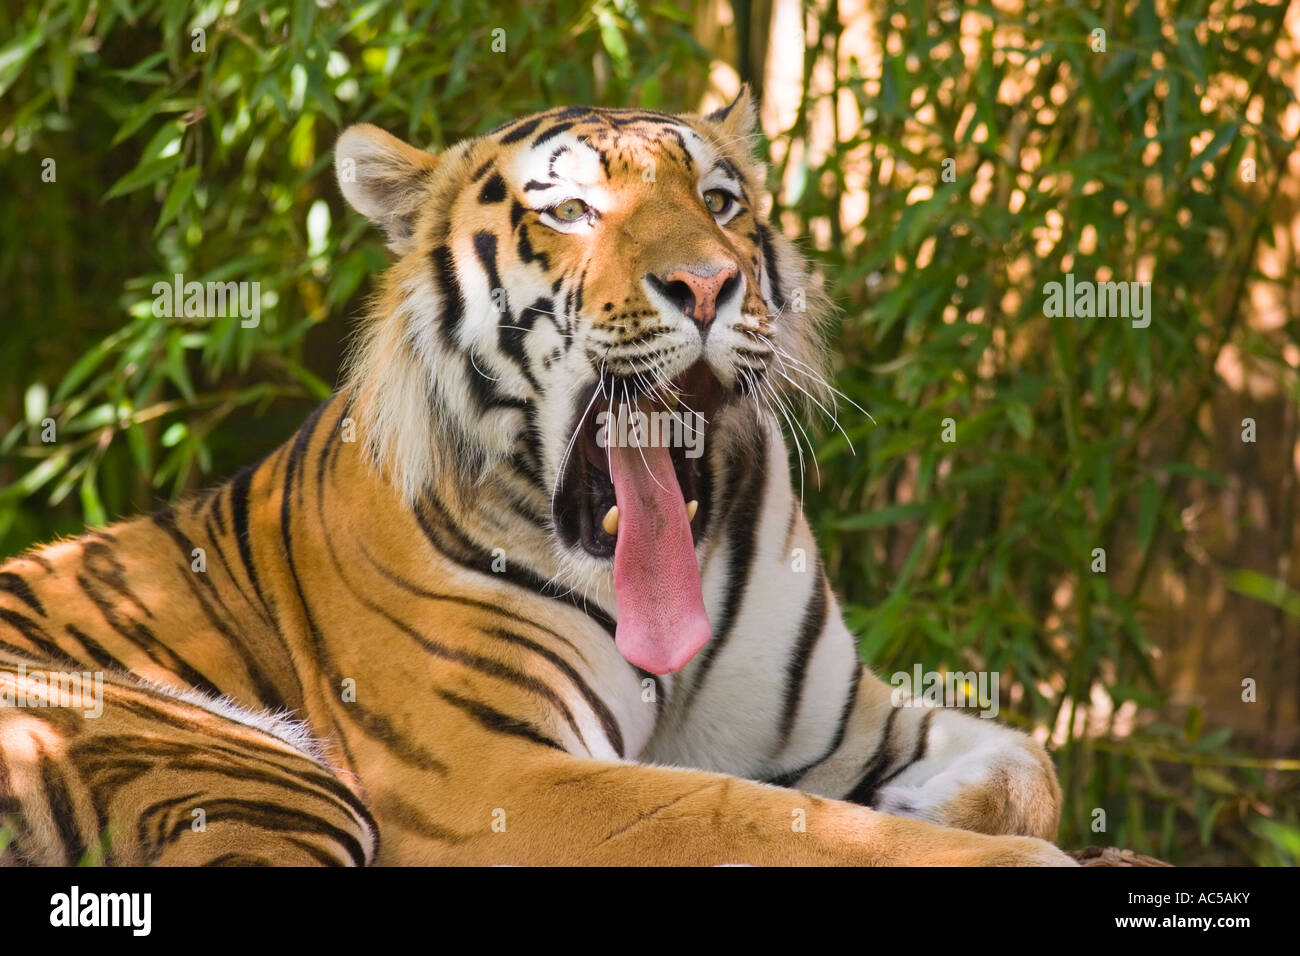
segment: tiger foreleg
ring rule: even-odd
[[[566,755],[538,753],[530,758],[520,755],[483,774],[472,795],[461,794],[463,818],[498,821],[493,833],[464,840],[455,850],[456,862],[558,865],[712,865],[732,863],[763,865],[841,864],[846,865],[1066,865],[1070,860],[1049,844],[1029,837],[991,836],[940,827],[925,821],[883,814],[861,806],[711,772],[587,760]]]
[[[870,806],[883,812],[919,818],[947,826],[991,834],[1023,834],[1054,840],[1059,822],[1061,793],[1051,761],[1043,747],[1030,736],[1001,724],[956,710],[928,706],[899,692],[863,668],[844,741],[835,756],[797,782],[800,787]]]

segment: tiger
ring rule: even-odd
[[[831,304],[815,274],[772,219],[765,167],[755,153],[756,105],[747,88],[717,111],[677,114],[632,107],[552,107],[432,154],[364,123],[344,130],[333,155],[342,198],[381,230],[393,259],[357,324],[338,387],[278,451],[180,503],[20,554],[0,570],[0,853],[13,865],[1070,865],[1054,843],[1062,796],[1047,751],[1026,732],[904,696],[867,668],[843,619],[792,477],[788,414],[828,399],[824,331]]]

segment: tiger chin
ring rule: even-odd
[[[1053,845],[1061,796],[1048,755],[1027,735],[956,711],[891,703],[892,689],[861,665],[793,489],[782,425],[794,426],[801,401],[825,402],[819,322],[828,305],[791,245],[767,218],[763,168],[749,154],[755,111],[745,90],[732,104],[704,117],[634,109],[559,108],[525,117],[433,156],[368,125],[347,129],[335,150],[339,185],[348,203],[382,229],[395,258],[359,328],[343,384],[281,449],[220,486],[165,510],[31,551],[0,568],[0,699],[38,704],[0,707],[0,854],[5,863],[214,864],[1070,864]],[[98,710],[40,697],[73,672],[100,676]]]

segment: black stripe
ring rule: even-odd
[[[300,506],[303,500],[301,482],[294,483],[294,479],[301,473],[300,466],[304,464],[312,439],[329,403],[327,400],[315,409],[296,433],[290,446],[286,465],[285,492],[286,498],[282,498],[281,505],[282,526],[287,515],[288,505],[287,497],[291,489],[298,491],[298,499]]]
[[[72,797],[68,784],[60,768],[47,755],[43,746],[38,742],[39,761],[42,786],[47,796],[49,809],[53,818],[64,852],[65,865],[77,865],[86,853],[86,843],[77,826]]]
[[[728,104],[706,115],[705,119],[710,122],[716,123],[720,123],[726,119],[740,100],[739,95]]]
[[[507,196],[507,188],[504,178],[498,173],[494,173],[484,184],[479,192],[478,201],[483,204],[495,204],[504,201]]]
[[[879,745],[864,769],[858,783],[843,799],[847,801],[870,807],[878,788],[897,755],[893,738],[894,727],[900,708],[891,706],[889,714],[881,732]]]
[[[569,129],[576,124],[572,121],[556,123],[538,135],[531,144],[530,148],[536,147],[545,143]]]
[[[908,759],[881,781],[877,788],[886,784],[925,756],[928,746],[928,736],[930,725],[937,713],[938,709],[930,709],[925,713],[920,722],[918,730],[918,737],[912,753]]]
[[[585,749],[589,749],[571,710],[559,695],[548,684],[533,676],[522,672],[491,658],[442,645],[424,635],[357,591],[343,574],[332,545],[327,538],[327,549],[341,580],[358,603],[383,618],[430,653],[440,658],[454,662],[532,692],[546,701],[560,713]]]
[[[536,621],[520,616],[499,604],[458,595],[435,593],[422,588],[380,564],[361,542],[362,552],[374,569],[396,586],[423,599],[452,603],[462,606],[471,607],[510,621],[516,624],[526,626],[542,632],[563,643],[582,659],[584,663],[588,663],[581,651],[573,642],[556,631]]]
[[[612,166],[608,155],[604,149],[597,150],[597,156],[602,168],[602,170],[607,181],[613,178]],[[579,139],[585,144],[590,145],[586,136]],[[624,160],[624,170],[629,169],[629,164]]]
[[[463,843],[471,839],[471,834],[460,833],[433,822],[426,818],[418,807],[400,798],[395,791],[391,791],[378,799],[378,808],[388,824],[398,826],[428,839],[455,845]]]
[[[647,123],[657,125],[676,125],[676,118],[666,113],[652,111],[640,109],[634,110],[620,108],[603,111],[603,117],[614,126],[618,127],[638,123]]]
[[[550,119],[561,120],[590,118],[596,121],[601,121],[602,117],[597,109],[587,106],[570,106],[555,109],[547,114]]]
[[[163,763],[168,770],[184,774],[186,779],[197,779],[198,774],[215,774],[227,780],[256,784],[289,791],[300,809],[305,809],[302,805],[303,798],[310,797],[335,810],[355,809],[355,798],[341,802],[333,789],[323,790],[317,786],[305,786],[300,775],[286,773],[282,766],[271,764],[272,769],[248,766],[243,754],[230,748],[214,748],[204,744],[192,747],[182,753],[167,755]]]
[[[281,510],[281,535],[284,546],[283,553],[307,627],[307,632],[321,670],[326,672],[333,687],[338,688],[342,683],[342,678],[330,659],[310,604],[304,592],[293,550],[290,523],[290,497],[292,490],[293,468],[287,468]],[[357,702],[351,702],[349,706],[342,709],[344,714],[366,733],[403,759],[433,771],[446,773],[446,765],[396,733],[390,722],[380,715],[370,712]],[[311,434],[320,418],[314,414],[298,433],[295,443],[309,444]],[[353,759],[348,742],[335,721],[339,744],[348,762],[352,763]],[[323,498],[317,497],[317,516],[323,521]]]
[[[714,168],[722,168],[734,182],[735,186],[743,191],[743,184],[744,178],[737,167],[729,158],[723,157],[718,160]]]
[[[261,704],[271,711],[282,711],[291,709],[279,690],[266,674],[266,670],[249,647],[242,634],[217,612],[218,606],[228,619],[235,619],[222,599],[219,590],[208,574],[191,571],[190,556],[196,545],[180,530],[172,510],[166,509],[151,516],[153,521],[169,535],[180,550],[182,557],[180,573],[207,621],[220,633],[241,661]],[[211,595],[207,597],[194,578],[201,578]]]
[[[41,602],[24,579],[15,572],[0,572],[0,591],[6,591],[13,594],[21,600],[29,607],[41,616],[46,616],[46,612]]]
[[[564,748],[557,742],[543,734],[529,723],[496,710],[488,705],[462,697],[449,691],[436,689],[438,696],[466,713],[483,727],[491,732],[518,737],[562,751]]]
[[[172,796],[152,802],[136,813],[136,832],[138,845],[146,850],[146,855],[151,859],[156,859],[158,848],[166,838],[166,832],[172,812],[180,808],[184,817],[184,809],[194,809],[187,805],[199,800],[201,796],[201,791],[191,791],[186,793]]]
[[[517,252],[521,261],[526,264],[537,262],[543,270],[550,269],[550,258],[547,253],[534,251],[529,238],[527,228],[520,228],[517,246]]]
[[[454,258],[450,246],[440,245],[432,250],[430,254],[443,299],[441,330],[443,340],[449,349],[458,350],[457,332],[463,320],[465,304],[464,295],[456,276]]]
[[[302,839],[290,837],[285,841],[298,848],[313,858],[321,866],[340,866],[341,862],[338,858],[330,854],[323,849],[315,846]],[[209,861],[204,865],[209,866],[223,865],[213,861]],[[246,865],[244,863],[232,863],[228,865]],[[257,863],[253,865],[273,865],[271,864]]]
[[[93,535],[81,540],[81,552],[85,569],[100,582],[131,602],[147,617],[152,618],[154,613],[133,591],[126,579],[126,567],[116,556],[114,549]]]
[[[464,319],[465,297],[455,273],[454,257],[446,245],[437,248],[431,254],[437,274],[437,279],[444,294],[444,304],[441,327],[444,344],[450,352],[464,353],[457,339],[457,332]],[[464,355],[464,370],[477,406],[485,411],[493,407],[521,409],[526,406],[523,400],[499,392],[492,381],[479,368],[470,355]],[[496,237],[486,232],[479,232],[475,238],[475,252],[489,274],[490,289],[503,288],[496,267]]]
[[[454,522],[434,496],[426,494],[421,506],[415,509],[417,521],[431,546],[441,554],[465,567],[499,580],[503,580],[551,600],[564,602],[583,612],[602,627],[612,638],[616,629],[615,620],[598,607],[588,606],[583,598],[568,590],[558,593],[551,589],[559,586],[527,569],[516,567],[515,562],[508,562],[505,571],[499,573],[491,571],[493,556],[468,538]],[[447,530],[455,541],[450,547],[444,543],[440,530]],[[431,508],[440,520],[438,524],[431,521],[427,512]]]
[[[220,537],[225,532],[219,532],[210,517],[203,523],[209,540],[215,550],[218,562],[220,566],[241,598],[254,612],[260,616],[269,629],[274,630],[274,624],[266,614],[263,608],[253,603],[249,598],[242,583],[235,577],[230,563],[220,542]]]
[[[536,422],[537,403],[532,403],[525,412],[527,426],[523,434],[519,439],[519,446],[511,455],[510,464],[536,492],[549,498],[549,489],[543,474],[543,454],[540,431]],[[550,527],[548,516],[544,510],[531,519],[544,528]]]
[[[567,153],[571,152],[570,147],[566,145],[561,145],[551,152],[547,162],[547,168],[548,176],[553,180],[557,180],[562,178],[556,171],[555,165],[559,157]]]
[[[815,564],[814,591],[805,608],[804,616],[793,652],[788,663],[777,749],[778,753],[788,744],[802,697],[803,687],[809,662],[818,641],[825,628],[828,606],[826,587],[819,558]]]
[[[29,649],[20,647],[4,641],[0,641],[0,651],[18,658],[20,662],[37,662],[41,659],[38,654]]]
[[[159,641],[150,628],[142,622],[123,615],[86,575],[78,574],[76,579],[85,594],[100,611],[106,622],[113,630],[142,650],[153,661],[161,667],[171,672],[193,687],[219,698],[225,696],[222,690],[168,646]]]
[[[542,122],[543,117],[537,116],[522,122],[522,123],[500,138],[499,142],[503,145],[513,143],[528,137]]]
[[[316,476],[316,488],[318,497],[322,497],[326,494],[325,483],[327,468],[333,456],[337,454],[343,443],[341,431],[343,422],[348,418],[351,407],[351,399],[346,399],[341,403],[340,412],[334,424],[330,429],[327,440],[323,442],[318,457]],[[325,404],[333,403],[332,396]]]
[[[854,709],[866,668],[859,663],[847,697],[841,713],[835,734],[830,745],[822,756],[814,764],[823,762],[838,750],[846,735],[849,720]]]
[[[308,625],[308,629],[314,648],[319,652],[321,648],[321,636],[311,611],[311,607],[303,591],[295,560],[292,530],[292,498],[296,462],[301,458],[309,444],[320,417],[323,405],[313,413],[296,434],[290,452],[282,492],[280,514],[280,528],[284,554],[298,598],[301,603]]]
[[[488,288],[494,292],[499,289],[503,289],[497,265],[497,237],[493,233],[485,231],[477,231],[474,236],[473,243],[476,256],[488,277]]]
[[[772,292],[773,303],[779,312],[785,308],[785,299],[777,263],[775,247],[773,243],[770,227],[765,224],[759,224],[758,228],[762,253]]]
[[[319,817],[270,802],[239,799],[205,800],[202,805],[208,822],[231,819],[259,829],[282,833],[307,833],[329,838],[339,844],[357,867],[365,864],[365,854],[360,842],[351,834]],[[163,845],[170,844],[190,831],[191,820],[183,817],[175,823],[162,841]]]
[[[251,530],[248,516],[251,480],[256,466],[249,466],[237,473],[230,485],[232,528],[237,543],[241,561],[252,588],[269,616],[269,609],[262,595],[257,570],[252,554],[250,534]]]
[[[682,164],[689,173],[694,169],[694,160],[687,146],[684,138],[680,131],[670,126],[665,129],[664,133],[676,142],[682,154]]]
[[[692,683],[690,696],[685,705],[688,710],[705,681],[718,655],[729,639],[749,584],[764,498],[767,467],[767,437],[760,429],[756,434],[751,460],[741,461],[738,457],[728,460],[728,486],[723,499],[731,506],[726,518],[730,540],[729,545],[724,605],[714,626],[714,634],[701,653],[699,668]]]
[[[204,862],[199,866],[206,867],[270,867],[274,865],[268,858],[245,853],[230,852]],[[301,845],[300,841],[290,839],[290,842]]]
[[[576,291],[576,296],[573,310],[568,315],[580,315],[583,309],[585,293],[585,283],[590,265],[590,261],[584,266],[578,280]],[[563,335],[568,330],[561,330]]]
[[[372,831],[377,831],[376,823],[365,804],[336,777],[322,769],[316,769],[318,765],[306,755],[302,755],[293,762],[306,764],[306,766],[288,766],[280,762],[286,755],[260,742],[240,740],[237,749],[215,742],[205,743],[203,748],[205,753],[220,752],[245,760],[254,760],[272,767],[280,774],[290,776],[309,788],[322,791],[337,801],[347,805],[357,816],[365,821]],[[250,748],[255,748],[255,752],[250,752]]]
[[[15,611],[0,608],[0,621],[8,624],[34,645],[53,662],[79,669],[80,664],[68,655],[37,622]],[[24,651],[24,655],[31,656],[31,652]]]
[[[92,637],[71,624],[65,624],[65,630],[71,637],[82,645],[91,659],[102,668],[117,671],[124,673],[129,673],[131,669],[106,650]]]
[[[489,635],[527,648],[550,662],[570,679],[599,720],[606,737],[619,757],[624,757],[624,741],[617,721],[602,699],[594,692],[582,677],[568,662],[548,648],[522,635],[500,628],[492,628],[485,631]]]
[[[445,776],[449,771],[449,767],[432,753],[398,731],[395,726],[386,716],[368,709],[357,701],[351,701],[342,705],[341,712],[348,720],[386,748],[404,762],[419,769]],[[342,675],[335,670],[329,675],[333,688],[341,687]]]
[[[106,622],[113,630],[140,648],[156,663],[195,687],[219,697],[224,695],[219,688],[169,646],[158,640],[151,628],[142,621],[128,616],[100,587],[106,587],[130,599],[148,617],[153,617],[152,611],[137,598],[126,582],[126,570],[108,545],[93,539],[82,542],[83,567],[86,573],[77,573],[76,580],[81,589],[100,611]]]
[[[227,532],[223,508],[223,504],[226,494],[227,488],[219,488],[216,493],[210,499],[210,504],[211,520],[214,520],[220,535],[224,536]]]
[[[512,323],[501,325],[498,331],[498,345],[501,350],[516,366],[535,391],[542,392],[542,388],[530,369],[524,343],[525,338],[532,330],[539,317],[549,318],[554,310],[554,304],[551,299],[540,298],[522,310]]]

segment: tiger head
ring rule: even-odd
[[[410,501],[452,476],[469,487],[489,472],[511,469],[531,483],[572,588],[613,583],[618,603],[618,645],[630,662],[660,674],[680,669],[707,639],[696,553],[708,535],[720,469],[738,468],[761,420],[793,394],[815,392],[821,355],[817,325],[824,301],[789,243],[766,218],[765,170],[750,154],[755,109],[745,89],[732,104],[703,117],[633,109],[557,108],[520,119],[434,156],[369,125],[345,130],[336,148],[336,169],[343,194],[353,207],[380,226],[397,257],[363,332],[349,372],[361,431],[374,458]]]

